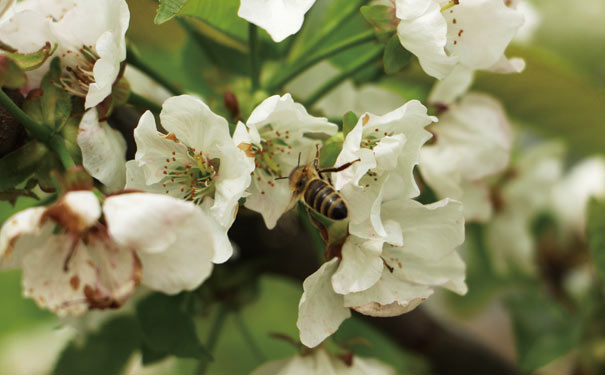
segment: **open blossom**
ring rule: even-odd
[[[564,149],[561,144],[553,142],[536,145],[525,151],[506,173],[499,185],[492,188],[492,196],[495,206],[494,216],[487,225],[486,232],[486,240],[494,266],[500,272],[505,273],[511,266],[526,272],[531,272],[535,271],[534,246],[534,241],[531,231],[531,222],[537,215],[550,207],[553,189],[560,180],[562,175]]]
[[[322,348],[318,348],[306,354],[299,354],[283,359],[271,361],[264,364],[252,372],[252,375],[290,375],[313,374],[327,374],[358,375],[362,374],[373,375],[395,375],[395,370],[389,366],[375,359],[356,356],[334,356]]]
[[[380,219],[380,205],[383,199],[400,198],[411,198],[420,194],[413,176],[413,170],[418,161],[420,148],[432,135],[424,128],[437,119],[427,115],[427,108],[415,99],[396,109],[382,116],[366,113],[361,116],[357,124],[346,136],[342,150],[336,161],[337,166],[360,159],[361,160],[343,171],[333,174],[334,187],[341,191],[349,205],[350,233],[366,238],[363,233],[374,232],[381,237],[387,234]]]
[[[298,32],[302,26],[305,14],[317,0],[241,0],[238,16],[266,30],[275,42],[280,42],[289,36]]]
[[[471,71],[492,69],[503,70],[503,66],[508,66],[512,71],[519,62],[509,62],[504,55],[504,51],[523,23],[523,16],[520,11],[508,6],[501,0],[460,0],[455,2],[444,0],[396,0],[396,17],[401,20],[397,28],[398,37],[403,46],[418,57],[420,64],[426,73],[439,79],[445,78],[457,64]]]
[[[275,181],[277,177],[287,177],[300,160],[301,165],[312,162],[317,145],[321,144],[321,140],[311,138],[310,135],[327,137],[336,133],[338,129],[336,125],[331,123],[325,118],[311,116],[301,104],[294,102],[288,93],[281,97],[277,95],[268,98],[255,108],[247,122],[249,148],[246,153],[254,157],[255,169],[252,176],[252,181],[248,190],[249,195],[246,199],[245,207],[261,213],[267,227],[271,229],[276,226],[277,221],[288,208],[292,199],[292,194],[287,180]]]
[[[436,193],[439,198],[447,197],[459,200],[463,203],[467,220],[486,220],[491,216],[492,210],[489,187],[483,179],[501,172],[507,167],[512,145],[512,130],[502,106],[494,99],[487,95],[470,93],[466,95],[457,103],[450,104],[440,117],[439,123],[432,125],[431,130],[435,136],[435,142],[422,148],[419,167],[424,180]]]
[[[253,160],[237,147],[230,135],[227,120],[213,113],[205,103],[192,96],[184,95],[170,98],[164,102],[160,116],[162,126],[170,133],[164,134],[158,132],[153,115],[149,111],[143,114],[134,132],[137,149],[134,160],[127,162],[127,188],[131,188],[166,194],[197,203],[215,221],[222,234],[209,239],[221,242],[224,249],[215,260],[222,263],[231,256],[232,248],[225,234],[235,219],[239,199],[243,197],[251,179],[250,175],[254,168]]]
[[[309,347],[315,347],[336,331],[341,323],[350,316],[351,308],[363,314],[373,316],[396,316],[410,311],[428,298],[433,292],[433,287],[441,286],[460,294],[466,293],[465,274],[465,264],[454,249],[464,241],[464,221],[461,203],[446,199],[426,206],[408,198],[386,202],[381,207],[382,218],[391,235],[381,239],[366,239],[351,235],[346,238],[340,255],[323,264],[321,268],[307,278],[303,284],[304,292],[299,305],[298,326],[302,343]]]
[[[23,293],[37,303],[61,316],[78,316],[90,309],[118,308],[130,297],[140,282],[152,289],[171,294],[196,288],[210,275],[216,250],[210,242],[199,240],[212,235],[213,226],[209,217],[191,203],[163,195],[140,193],[124,194],[107,197],[102,205],[92,191],[71,191],[51,206],[31,208],[18,213],[7,220],[0,231],[0,268],[23,268]]]
[[[112,87],[120,72],[120,64],[126,57],[125,34],[128,27],[130,15],[126,2],[122,0],[98,1],[94,0],[68,1],[25,0],[17,4],[17,8],[11,18],[0,25],[0,40],[14,48],[21,53],[33,52],[41,48],[47,43],[56,44],[57,49],[53,56],[60,56],[63,73],[59,83],[72,94],[85,98],[85,107],[90,108],[99,104],[111,93]],[[28,73],[28,89],[37,88],[41,79],[48,69],[48,62],[34,71]]]

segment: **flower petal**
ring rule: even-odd
[[[424,259],[433,260],[439,260],[454,251],[456,247],[462,244],[464,240],[464,225],[463,208],[460,202],[445,199],[429,205],[424,205],[412,200],[401,200],[384,203],[382,210],[384,217],[397,221],[400,225],[403,233],[403,246],[398,250],[409,254],[413,254]]]
[[[110,127],[106,122],[99,123],[96,109],[91,109],[86,112],[82,118],[79,127],[77,142],[82,152],[83,165],[90,174],[107,186],[110,191],[117,190],[123,188],[125,184],[126,143],[120,132]]]
[[[300,338],[302,343],[308,347],[312,348],[317,346],[324,340],[335,332],[343,321],[351,316],[348,308],[344,307],[344,297],[334,292],[331,286],[330,279],[335,272],[338,266],[338,258],[334,258],[328,262],[324,263],[320,269],[306,279],[303,284],[304,291],[299,304],[299,311],[297,325],[300,331]]]
[[[380,255],[382,251],[382,241],[371,241],[360,239],[354,236],[349,236],[344,244],[342,248],[342,259],[337,270],[331,278],[332,286],[335,292],[339,294],[345,294],[362,291],[371,287],[381,276],[384,265],[383,261]]]
[[[364,291],[356,293],[348,294],[344,296],[345,306],[352,308],[365,315],[381,317],[397,316],[412,310],[425,300],[433,293],[432,289],[424,285],[420,285],[401,280],[396,277],[389,270],[385,268],[382,273],[381,278],[370,288]]]
[[[266,30],[275,42],[280,42],[289,36],[296,33],[302,26],[305,14],[315,2],[315,0],[242,0],[238,12],[238,16]]]
[[[222,231],[218,231],[204,211],[191,203],[164,195],[141,193],[134,193],[108,197],[103,207],[110,234],[121,245],[132,249],[136,249],[143,265],[143,283],[153,289],[172,294],[185,290],[192,290],[201,284],[211,273],[212,261],[216,252],[217,237],[226,236]]]
[[[24,210],[8,218],[4,223],[0,231],[0,268],[5,269],[14,268],[19,266],[24,255],[32,249],[39,247],[45,240],[41,234],[42,230],[42,225],[41,220],[45,211],[45,207],[37,207]],[[46,230],[51,230],[50,225]]]

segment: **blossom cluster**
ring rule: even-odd
[[[390,94],[392,108],[372,110],[372,100],[380,89],[357,90],[350,81],[341,93],[356,98],[357,123],[344,133],[335,122],[315,115],[318,109],[328,116],[336,101],[347,106],[352,100],[334,97],[308,109],[287,93],[267,97],[251,110],[248,118],[233,125],[200,97],[187,94],[165,98],[159,113],[143,112],[134,131],[136,154],[127,162],[124,136],[106,122],[108,111],[116,99],[114,95],[126,69],[126,34],[130,14],[125,0],[24,0],[17,3],[3,2],[0,6],[0,40],[5,47],[24,55],[47,48],[48,56],[42,64],[27,71],[27,84],[21,90],[24,95],[39,90],[54,58],[60,60],[60,77],[54,84],[81,102],[77,141],[85,170],[98,181],[100,188],[68,190],[52,205],[27,209],[8,219],[0,231],[0,268],[22,267],[24,294],[59,315],[80,315],[91,309],[117,308],[125,303],[139,284],[170,295],[197,288],[211,275],[213,265],[229,261],[235,252],[228,235],[241,206],[259,213],[270,230],[295,203],[288,178],[296,166],[312,165],[317,152],[333,137],[343,140],[334,166],[351,165],[323,179],[347,204],[348,216],[340,231],[332,230],[326,244],[325,263],[304,281],[297,324],[301,342],[312,349],[338,330],[339,325],[354,311],[376,317],[396,316],[411,311],[432,295],[437,286],[465,295],[465,263],[456,250],[464,241],[464,220],[485,222],[496,216],[489,230],[495,240],[515,224],[527,229],[530,213],[519,222],[517,212],[532,209],[521,200],[523,180],[501,192],[510,203],[504,210],[495,203],[492,179],[507,173],[513,142],[513,129],[499,101],[485,94],[468,92],[475,71],[520,72],[524,61],[505,57],[505,50],[524,21],[516,1],[488,0],[400,0],[384,2],[391,17],[389,24],[402,46],[416,56],[422,69],[437,80],[425,104]],[[276,43],[297,32],[314,1],[270,1],[242,0],[238,15],[266,30]],[[319,368],[313,361],[338,370],[340,365],[320,350],[308,357],[268,365],[255,373],[274,373],[279,368]],[[539,164],[538,156],[522,168],[538,168],[545,173],[520,172],[549,178],[558,168]],[[439,200],[424,205],[418,197],[428,187]],[[359,359],[359,371],[370,364]]]

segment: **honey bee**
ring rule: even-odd
[[[316,154],[313,163],[301,166],[300,165],[293,169],[288,178],[290,187],[293,193],[293,203],[301,198],[307,207],[329,219],[338,221],[348,218],[348,209],[345,201],[342,196],[333,186],[329,177],[325,173],[338,172],[346,169],[359,160],[359,159],[345,164],[339,167],[319,169],[319,147],[317,146]]]

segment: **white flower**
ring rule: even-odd
[[[431,295],[435,286],[441,286],[460,294],[466,293],[464,263],[455,250],[464,240],[464,221],[461,203],[449,200],[444,200],[425,206],[408,198],[384,203],[381,208],[382,219],[389,231],[399,234],[376,240],[368,240],[349,235],[342,247],[341,254],[327,262],[316,272],[307,278],[303,284],[304,292],[299,305],[298,326],[302,343],[309,347],[315,347],[336,331],[341,323],[350,316],[350,307],[365,315],[378,316],[396,316],[412,310]]]
[[[268,98],[255,108],[246,124],[249,130],[249,139],[250,147],[247,152],[254,157],[256,168],[253,173],[252,182],[248,190],[250,194],[246,200],[245,206],[250,209],[261,213],[267,227],[271,229],[276,226],[277,221],[288,208],[293,197],[287,180],[275,181],[276,177],[287,177],[292,170],[296,167],[300,156],[301,165],[311,162],[315,154],[316,145],[320,144],[320,140],[310,138],[309,135],[321,136],[325,137],[335,134],[338,129],[336,125],[328,122],[326,118],[310,116],[302,105],[294,102],[288,93],[281,97],[277,95]]]
[[[132,294],[140,282],[152,289],[172,294],[195,288],[210,275],[215,249],[210,241],[201,240],[212,235],[213,227],[210,219],[193,204],[166,196],[142,193],[108,196],[103,205],[103,211],[96,195],[89,191],[76,191],[68,193],[52,206],[31,208],[18,213],[7,220],[0,231],[0,269],[19,267],[23,269],[23,290],[25,296],[33,298],[37,303],[61,316],[78,316],[91,309],[119,308]]]
[[[72,0],[54,1],[24,0],[18,4],[14,15],[0,27],[1,40],[22,53],[32,52],[41,48],[47,42],[59,45],[54,55],[60,57],[64,73],[61,79],[62,86],[72,94],[86,98],[85,105],[87,109],[95,106],[103,101],[111,92],[113,84],[118,77],[121,63],[126,58],[125,36],[130,16],[127,4],[124,0],[109,0],[105,1],[87,0],[76,1]],[[48,69],[48,64],[44,64],[29,75],[28,89],[38,87],[41,78]]]
[[[289,36],[294,34],[299,31],[303,23],[305,14],[317,0],[241,0],[238,16],[266,30],[275,42],[280,42]]]
[[[486,241],[495,267],[499,272],[504,273],[513,265],[525,272],[533,272],[535,268],[533,237],[530,230],[531,220],[549,207],[553,188],[562,177],[562,160],[564,149],[561,144],[552,142],[538,145],[524,152],[505,178],[505,182],[495,188],[493,193],[495,204],[495,214],[488,224],[486,230]]]
[[[271,361],[264,364],[252,372],[252,375],[294,375],[311,374],[368,375],[395,375],[395,370],[389,366],[375,359],[356,356],[340,358],[333,355],[322,348],[318,348],[305,355],[298,354],[284,359]]]
[[[89,0],[82,0],[64,14],[62,18],[51,25],[59,46],[57,52],[61,59],[66,71],[66,76],[62,81],[65,87],[71,89],[71,93],[86,97],[85,108],[91,108],[103,101],[112,92],[112,86],[120,71],[120,64],[126,57],[125,34],[128,28],[130,16],[127,4],[124,0],[107,0],[103,1]]]
[[[143,114],[134,132],[137,149],[135,159],[126,163],[127,175],[126,188],[138,189],[158,193],[163,193],[196,203],[213,218],[218,232],[209,239],[221,244],[222,251],[217,253],[216,262],[224,262],[232,255],[232,248],[228,240],[226,233],[233,222],[237,213],[239,199],[243,197],[245,190],[249,186],[254,165],[253,160],[237,147],[230,135],[227,121],[214,113],[200,100],[188,94],[170,98],[164,102],[160,116],[162,126],[170,133],[166,135],[158,132],[153,115],[149,111]]]
[[[396,0],[396,15],[400,20],[397,30],[400,41],[404,47],[417,56],[424,71],[435,78],[444,79],[458,63],[471,70],[489,69],[500,62],[504,57],[504,51],[523,23],[523,15],[518,11],[506,6],[503,0],[460,0],[455,3],[445,0]]]
[[[77,139],[77,143],[80,148],[82,153],[83,165],[89,174],[103,183],[111,191],[117,190],[123,188],[125,184],[126,174],[126,143],[120,132],[110,127],[107,122],[99,122],[96,108],[92,108],[85,113],[80,123]]]
[[[573,167],[563,179],[557,183],[553,190],[553,206],[558,220],[563,224],[563,228],[583,237],[585,234],[587,215],[587,204],[591,197],[598,198],[605,198],[605,159],[602,157],[594,157],[583,160]]]
[[[435,191],[439,198],[449,197],[464,202],[466,220],[475,220],[486,221],[491,215],[491,205],[489,189],[483,179],[501,172],[507,167],[512,145],[512,130],[502,106],[495,99],[483,94],[466,94],[459,103],[450,105],[440,117],[440,122],[432,126],[431,130],[435,136],[435,143],[422,148],[420,152],[420,170],[424,179]]]
[[[345,138],[343,148],[336,161],[337,166],[360,159],[360,161],[341,172],[336,173],[332,176],[335,188],[341,191],[349,205],[350,221],[350,233],[360,236],[372,228],[380,237],[386,234],[380,219],[380,205],[383,199],[400,198],[411,198],[420,194],[413,176],[413,169],[418,161],[420,148],[432,135],[424,128],[437,119],[427,115],[427,108],[416,100],[412,100],[397,109],[382,116],[366,113],[362,115],[356,125]]]
[[[12,16],[12,12],[13,8],[16,3],[16,0],[0,0],[0,23],[4,22],[4,21]]]

